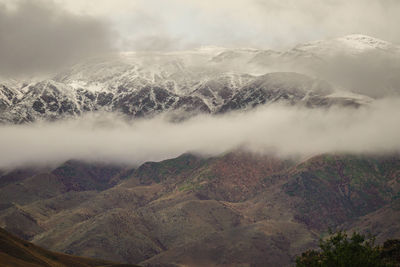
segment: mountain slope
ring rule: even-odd
[[[386,156],[322,155],[303,160],[287,160],[240,151],[236,151],[216,157],[204,158],[188,154],[160,162],[148,162],[137,168],[122,168],[117,174],[101,172],[108,177],[105,181],[112,181],[119,176],[119,183],[101,191],[61,191],[51,196],[43,195],[35,200],[17,205],[11,203],[0,211],[0,225],[13,232],[47,248],[82,256],[100,258],[121,262],[139,263],[145,266],[162,264],[197,266],[241,266],[245,265],[262,266],[267,262],[272,266],[289,266],[300,252],[316,246],[319,239],[329,228],[370,231],[380,240],[399,237],[400,231],[398,205],[400,160],[398,155]]]
[[[0,266],[11,266],[15,267],[19,266],[23,267],[56,266],[62,267],[63,266],[89,267],[90,266],[131,266],[136,266],[134,265],[123,265],[101,260],[78,257],[50,251],[43,249],[29,242],[20,239],[10,234],[4,230],[0,228]]]
[[[165,85],[166,80],[150,82],[139,86],[121,85],[116,88],[93,91],[81,88],[75,88],[70,85],[49,80],[43,81],[25,86],[16,96],[10,95],[10,100],[5,96],[0,113],[0,121],[7,123],[24,123],[42,120],[52,121],[65,118],[74,118],[90,112],[113,112],[121,114],[128,118],[152,117],[161,114],[166,114],[172,118],[186,118],[200,114],[219,113],[237,109],[249,109],[261,104],[270,103],[278,103],[310,107],[329,107],[333,105],[344,106],[358,106],[369,102],[358,99],[369,99],[359,95],[349,94],[345,97],[330,95],[337,91],[333,86],[326,82],[296,73],[281,73],[277,72],[259,76],[231,74],[222,74],[210,76],[202,80],[194,80],[192,86],[186,94],[178,94]]]
[[[220,107],[220,112],[226,112],[232,110],[244,110],[253,108],[259,105],[270,103],[279,103],[291,105],[302,105],[308,107],[329,107],[333,105],[352,106],[358,107],[364,103],[354,98],[347,98],[338,96],[334,97],[330,94],[334,93],[334,89],[329,83],[308,77],[308,76],[296,73],[286,73],[280,72],[278,73],[271,73],[260,76],[250,82],[239,91],[228,101]]]

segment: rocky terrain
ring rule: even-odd
[[[76,255],[149,266],[165,265],[214,266],[289,266],[299,253],[318,244],[318,239],[326,234],[329,228],[334,229],[359,230],[376,234],[378,242],[400,237],[399,219],[400,159],[398,155],[386,156],[322,155],[306,159],[282,159],[239,151],[235,151],[217,157],[205,158],[189,154],[160,162],[147,162],[138,167],[91,164],[74,161],[69,161],[56,168],[15,170],[2,172],[0,224],[6,230],[45,248]]]

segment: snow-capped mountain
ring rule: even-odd
[[[389,42],[385,41],[372,37],[360,34],[352,34],[341,37],[332,39],[316,41],[297,45],[296,47],[289,51],[293,53],[298,52],[311,53],[318,56],[323,57],[327,57],[339,54],[350,54],[355,55],[368,52],[375,51],[379,51],[385,53],[395,53],[399,52],[399,47]]]
[[[374,88],[379,94],[389,92],[396,93],[400,91],[395,85],[399,63],[395,65],[400,54],[398,46],[378,39],[362,35],[349,35],[339,38],[312,42],[298,45],[288,51],[280,51],[249,49],[228,49],[216,47],[206,47],[192,51],[139,53],[129,52],[113,56],[91,59],[76,65],[57,74],[38,81],[16,81],[8,79],[0,79],[0,121],[16,123],[30,122],[42,119],[49,120],[79,116],[87,112],[118,112],[132,118],[153,116],[162,113],[170,114],[174,117],[183,118],[201,113],[219,113],[242,109],[248,109],[260,105],[279,102],[291,105],[302,105],[308,107],[328,107],[332,105],[359,106],[373,100],[363,94],[374,96],[370,91],[355,90],[359,87],[350,87],[354,94],[337,92],[339,87],[343,90],[343,84],[337,81],[339,76],[342,81],[351,76],[351,81],[368,81],[357,76],[364,74],[364,66],[359,63],[378,59],[390,66],[395,72],[374,71],[374,75],[379,75],[381,88]]]
[[[285,72],[278,72],[276,73],[271,73],[260,76],[248,83],[229,100],[222,105],[219,111],[224,112],[235,110],[246,110],[268,103],[274,103],[278,102],[290,105],[300,105],[311,108],[318,107],[329,107],[333,105],[348,106],[357,107],[372,100],[367,97],[361,95],[357,100],[356,95],[345,95],[340,93],[330,84],[322,80],[314,79],[302,74]]]
[[[261,51],[254,56],[249,62],[257,65],[266,69],[285,70],[300,72],[327,80],[357,93],[365,94],[371,97],[381,97],[389,95],[400,95],[400,46],[375,38],[358,34],[353,34],[337,38],[317,41],[300,44],[289,50],[281,52],[269,51]]]
[[[384,55],[399,56],[400,50],[400,46],[372,37],[360,34],[353,34],[331,39],[313,41],[299,44],[287,51],[280,51],[266,50],[258,51],[255,56],[251,60],[251,62],[265,64],[270,63],[269,60],[275,61],[279,57],[281,62],[294,61],[301,59],[311,59],[323,61],[327,61],[335,57],[351,56],[354,58],[358,56],[363,56],[367,53],[377,53]]]

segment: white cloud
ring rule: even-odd
[[[273,153],[283,156],[297,155],[306,156],[328,152],[375,153],[386,153],[400,151],[400,107],[400,99],[385,99],[374,102],[370,107],[357,109],[335,108],[325,110],[278,106],[274,105],[260,108],[253,111],[236,113],[219,116],[202,116],[180,123],[171,123],[160,117],[148,120],[138,120],[131,124],[113,115],[91,115],[74,120],[24,125],[0,126],[0,164],[1,168],[31,163],[38,164],[59,163],[69,159],[102,160],[133,164],[151,160],[155,161],[174,157],[186,152],[194,152],[210,155],[216,155],[240,147],[244,147],[258,152]]]

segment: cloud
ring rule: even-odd
[[[400,99],[383,99],[374,102],[370,106],[358,109],[346,108],[334,108],[326,110],[291,107],[275,105],[262,107],[253,111],[235,113],[219,116],[200,116],[181,123],[170,123],[162,117],[146,120],[138,120],[130,123],[112,114],[91,115],[74,120],[61,121],[50,123],[38,123],[26,125],[4,125],[0,127],[0,168],[31,164],[43,164],[58,163],[71,159],[79,159],[93,161],[99,160],[132,164],[139,164],[145,161],[156,161],[174,157],[186,152],[194,152],[206,155],[215,155],[241,147],[263,153],[271,153],[281,156],[309,156],[322,153],[336,152],[343,153],[391,153],[400,151],[400,126],[398,122],[400,115]]]
[[[0,1],[0,70],[2,74],[14,74],[37,73],[41,71],[47,71],[67,65],[83,58],[92,56],[108,52],[112,49],[112,30],[106,22],[94,17],[74,14],[65,10],[60,6],[49,0],[39,0],[35,1],[23,0],[17,0],[12,2]]]
[[[53,70],[85,57],[106,53],[115,48],[123,50],[173,50],[188,49],[205,45],[216,45],[228,47],[245,47],[286,49],[300,42],[339,36],[352,33],[361,33],[400,43],[400,33],[397,28],[400,23],[400,2],[396,0],[328,0],[324,1],[302,0],[238,0],[234,1],[222,0],[215,1],[207,0],[132,0],[39,0],[35,1],[25,0],[0,0],[0,70],[3,74],[7,72],[21,73],[43,70]]]
[[[122,50],[131,51],[172,51],[179,50],[187,46],[185,45],[181,48],[181,39],[172,37],[168,35],[155,34],[153,35],[149,34],[137,35],[134,39],[125,38],[121,40],[122,42],[121,46],[120,46]]]
[[[176,45],[176,50],[185,45],[218,45],[232,47],[288,48],[298,43],[318,39],[322,39],[356,33],[360,33],[380,38],[400,44],[400,32],[397,27],[400,23],[400,2],[396,0],[326,0],[322,1],[308,0],[173,0],[138,0],[134,1],[124,0],[103,1],[93,0],[57,0],[75,12],[87,12],[112,18],[121,35],[135,41],[144,32],[149,32],[151,36],[166,36],[171,40],[177,39],[182,41]]]

